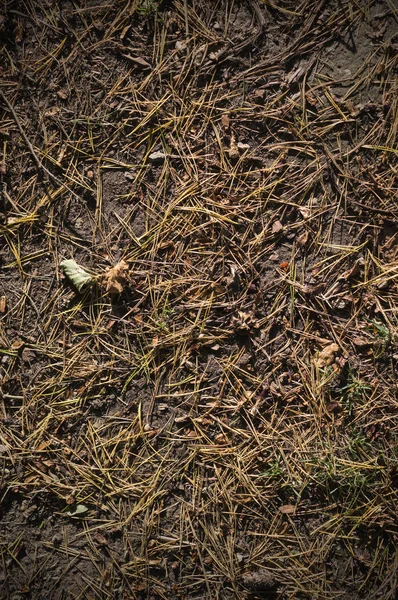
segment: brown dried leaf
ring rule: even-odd
[[[348,280],[349,279],[357,275],[360,271],[360,269],[364,262],[363,259],[358,259],[351,268],[345,271],[339,278],[340,279]]]
[[[230,442],[227,436],[223,433],[220,433],[216,435],[214,439],[215,444],[220,445],[226,445],[230,443]]]
[[[128,280],[128,272],[129,268],[127,263],[123,259],[113,267],[108,268],[105,272],[102,277],[102,283],[105,287],[107,292],[111,294],[119,294],[123,292],[124,286]]]
[[[307,231],[304,232],[304,233],[300,235],[297,239],[297,243],[301,246],[305,246],[307,244],[309,236],[309,232]]]
[[[19,350],[21,348],[25,345],[25,343],[22,339],[18,338],[16,340],[12,342],[11,347],[11,348],[15,350]]]
[[[222,126],[226,129],[228,129],[230,125],[230,120],[229,115],[225,113],[221,116],[221,120]]]
[[[144,59],[140,57],[133,56],[129,54],[123,54],[124,57],[140,66],[145,69],[152,69],[152,66]]]
[[[294,505],[288,504],[287,505],[283,505],[279,507],[279,512],[283,513],[281,514],[294,515],[296,512],[296,508]]]
[[[252,311],[246,312],[242,311],[238,311],[238,316],[233,316],[231,320],[231,324],[239,331],[248,331],[252,329],[259,329],[259,324]]]
[[[271,381],[270,386],[270,391],[272,395],[281,396],[281,394],[275,382]]]
[[[309,218],[311,214],[311,210],[307,207],[299,207],[299,210],[300,214],[305,218],[303,219],[307,219]]]
[[[283,226],[281,222],[278,220],[277,220],[273,223],[272,228],[272,233],[276,234],[283,230]]]
[[[368,347],[372,344],[372,340],[373,339],[360,336],[354,336],[352,339],[353,344],[357,347],[359,348]]]
[[[319,353],[317,359],[315,360],[315,364],[318,368],[322,368],[331,365],[334,361],[335,357],[335,353],[339,351],[339,346],[335,343],[330,343]]]

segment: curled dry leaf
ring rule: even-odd
[[[323,368],[330,365],[334,362],[336,353],[339,349],[339,346],[335,343],[330,343],[319,353],[317,359],[314,361],[316,366],[319,368]]]
[[[129,266],[123,259],[114,266],[107,269],[103,275],[101,279],[101,283],[110,294],[118,294],[122,293],[125,285],[128,280],[129,276]]]

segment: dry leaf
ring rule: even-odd
[[[129,54],[123,54],[123,56],[133,62],[142,67],[146,69],[151,69],[152,67],[146,60],[140,57],[136,57]]]
[[[287,505],[283,505],[279,507],[279,512],[283,513],[281,514],[294,515],[296,512],[296,508],[294,505],[288,504]]]
[[[309,234],[308,230],[307,232],[306,230],[304,233],[300,235],[297,239],[297,243],[301,246],[305,246],[308,240]]]
[[[298,209],[301,215],[306,219],[310,217],[311,213],[310,209],[306,207],[299,207],[299,209]]]
[[[11,348],[15,350],[19,350],[21,348],[25,345],[25,342],[19,338],[16,339],[16,340],[12,342],[11,347]]]
[[[349,279],[357,275],[360,271],[361,267],[364,263],[364,259],[358,259],[351,268],[345,271],[339,278],[340,279],[348,280]]]
[[[278,233],[283,230],[283,226],[281,222],[278,220],[274,222],[272,226],[272,233]]]
[[[62,261],[60,264],[60,266],[63,270],[66,276],[71,282],[79,292],[80,292],[94,281],[94,277],[86,271],[72,259]]]
[[[85,513],[89,510],[85,505],[81,504],[77,504],[75,507],[66,513],[69,516],[76,516],[81,515]]]
[[[316,366],[320,368],[331,365],[334,361],[335,357],[335,353],[339,351],[339,346],[335,343],[330,343],[319,353],[317,359],[314,361]]]
[[[360,336],[355,336],[352,338],[352,342],[356,347],[360,348],[367,347],[371,345],[372,345],[372,340],[370,337],[368,338]]]
[[[60,107],[57,107],[55,106],[45,111],[44,115],[47,117],[52,117],[59,113],[60,111]]]
[[[129,268],[127,263],[123,259],[113,267],[108,268],[105,272],[102,277],[102,283],[105,287],[107,292],[111,294],[119,294],[123,292],[124,286],[128,280],[128,272]]]
[[[228,129],[230,125],[230,119],[228,114],[224,114],[221,116],[221,120],[222,126],[226,129]]]
[[[6,304],[7,306],[6,295],[5,297],[4,295],[0,297],[0,313],[3,313],[3,315],[6,311]]]
[[[226,445],[230,443],[230,442],[227,436],[223,433],[220,433],[216,435],[214,439],[215,444],[220,445]]]
[[[120,40],[123,40],[128,32],[131,26],[131,24],[127,24],[123,29],[119,37],[120,37]]]
[[[159,151],[158,151],[151,153],[148,158],[151,162],[156,163],[163,162],[166,157],[166,156],[163,152]]]
[[[231,324],[239,331],[248,331],[252,329],[259,329],[259,324],[252,311],[246,312],[242,311],[238,311],[238,316],[233,316],[231,320]]]

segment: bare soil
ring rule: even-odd
[[[6,600],[49,600],[398,599],[397,501],[398,476],[397,347],[398,251],[397,247],[398,9],[395,0],[213,0],[84,0],[62,1],[4,0],[0,14],[0,368],[0,598]],[[96,281],[79,293],[63,273],[59,263],[70,258],[95,275]],[[108,293],[100,277],[123,259],[130,268],[120,293]]]

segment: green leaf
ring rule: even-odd
[[[72,259],[62,261],[60,264],[60,266],[63,270],[67,278],[69,279],[76,289],[80,292],[87,286],[94,282],[95,277],[87,272],[79,265]]]

